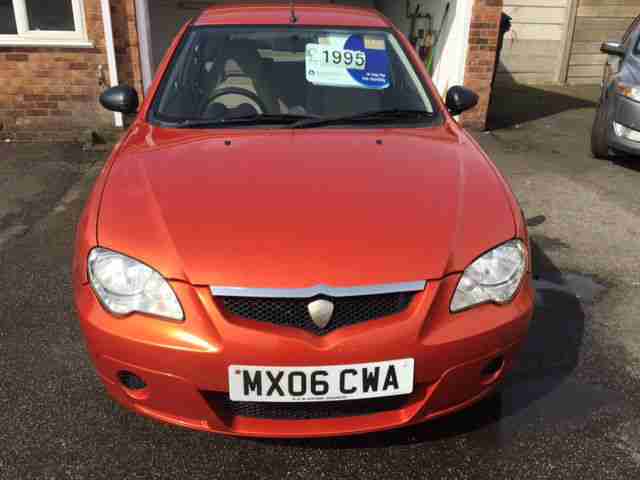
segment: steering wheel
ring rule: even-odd
[[[227,95],[237,95],[245,97],[249,99],[258,106],[259,110],[258,114],[262,114],[266,113],[268,109],[265,104],[255,93],[250,90],[239,87],[225,87],[215,91],[209,98],[207,105],[210,105],[215,102],[218,98]]]

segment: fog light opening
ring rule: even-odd
[[[504,357],[500,356],[490,361],[485,367],[482,371],[482,375],[486,377],[492,377],[496,376],[500,372],[501,372],[504,366],[505,362]]]
[[[131,372],[127,371],[118,371],[118,377],[122,385],[129,390],[136,391],[146,389],[147,385],[142,378]]]

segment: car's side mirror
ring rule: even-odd
[[[139,98],[135,89],[127,85],[122,85],[110,88],[109,88],[100,95],[100,103],[105,109],[126,114],[132,114],[137,112],[139,105]]]
[[[469,110],[475,107],[479,100],[479,96],[473,91],[467,88],[460,86],[454,86],[449,89],[446,98],[446,105],[449,111],[453,115],[458,115],[465,111]]]
[[[625,57],[625,49],[623,45],[617,42],[604,42],[601,47],[601,52],[603,53],[620,57]]]

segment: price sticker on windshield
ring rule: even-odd
[[[309,44],[307,51],[307,61],[311,64],[323,64],[324,66],[335,67],[341,69],[350,69],[365,70],[366,66],[366,53],[362,51],[349,50],[320,45],[315,45]]]
[[[390,63],[385,40],[383,36],[371,36],[340,34],[334,34],[319,38],[318,43],[311,43],[306,45],[306,55],[305,60],[307,81],[315,85],[369,89],[384,89],[390,87]]]

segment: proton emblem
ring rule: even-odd
[[[327,300],[318,300],[313,302],[309,303],[308,308],[309,313],[314,324],[319,328],[323,329],[327,327],[331,320],[333,315],[334,309],[334,304]]]

